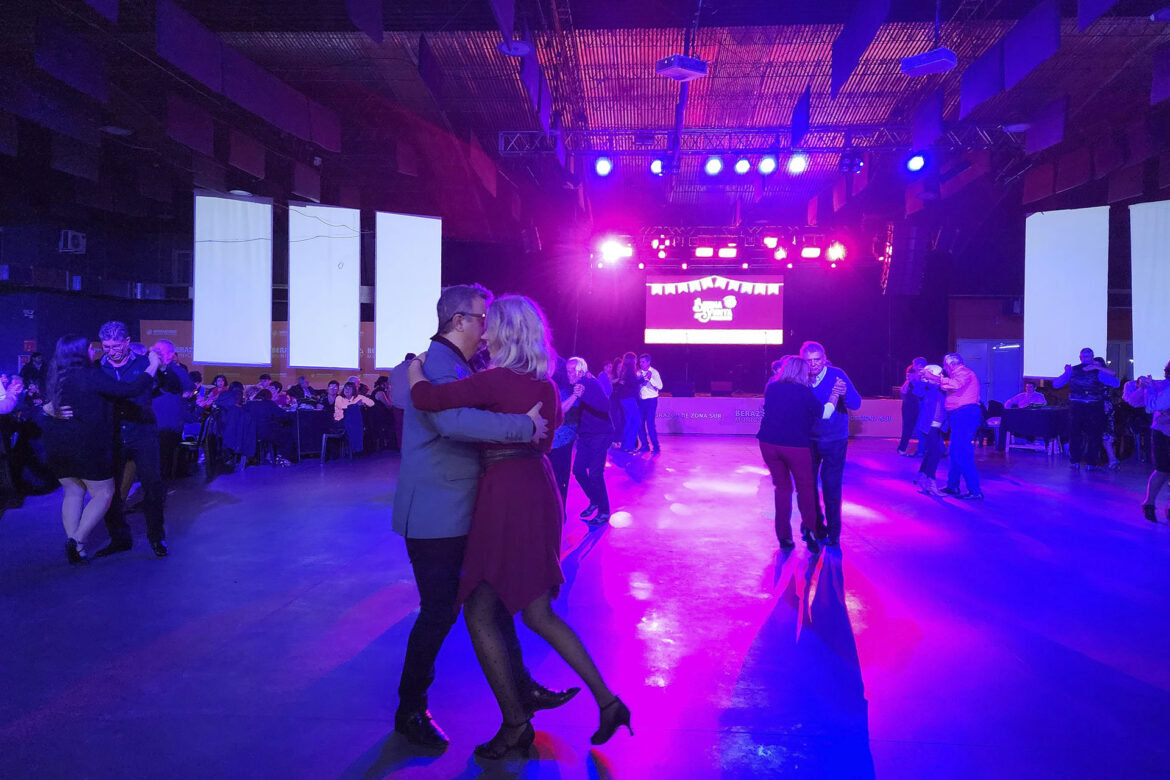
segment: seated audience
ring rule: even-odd
[[[1045,406],[1047,403],[1045,396],[1037,391],[1035,381],[1031,380],[1026,380],[1024,384],[1024,391],[1013,396],[1004,403],[1004,408],[1025,408],[1031,406]]]

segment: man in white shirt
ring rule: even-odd
[[[1025,408],[1031,406],[1042,406],[1046,405],[1046,398],[1036,390],[1036,382],[1029,380],[1024,383],[1024,392],[1018,394],[1008,399],[1004,404],[1004,408]]]
[[[638,439],[640,444],[638,452],[661,453],[656,428],[656,412],[659,394],[663,387],[660,374],[651,364],[650,354],[642,354],[639,359],[639,369],[637,375],[640,381],[639,397],[637,402],[642,421]]]

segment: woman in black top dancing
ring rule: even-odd
[[[48,397],[55,411],[69,410],[70,417],[50,417],[46,419],[44,433],[49,465],[63,486],[62,519],[67,536],[66,553],[70,563],[87,563],[84,543],[91,530],[102,521],[113,496],[114,484],[112,399],[136,397],[150,386],[161,363],[159,355],[152,350],[148,354],[149,366],[145,373],[128,382],[121,382],[107,375],[89,359],[89,338],[70,335],[58,340],[54,357],[48,369]],[[91,497],[88,503],[84,501],[87,491]]]

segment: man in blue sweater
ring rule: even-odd
[[[819,479],[819,488],[824,505],[823,518],[818,517],[818,532],[826,537],[826,544],[838,545],[841,528],[842,485],[849,429],[849,411],[860,408],[861,398],[844,371],[829,364],[823,345],[814,341],[805,341],[799,353],[808,362],[811,384],[815,397],[824,404],[827,416],[815,423],[812,438],[813,468]]]

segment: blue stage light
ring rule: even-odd
[[[723,170],[723,162],[721,158],[717,156],[712,156],[707,159],[704,168],[706,173],[711,176],[717,176]]]
[[[751,164],[749,160],[745,158],[740,158],[735,164],[734,169],[737,174],[742,175],[747,174],[751,168]]]
[[[906,160],[906,167],[908,171],[915,173],[921,171],[925,166],[927,161],[925,155],[921,153],[916,153]]]
[[[611,173],[613,169],[613,162],[607,157],[598,157],[595,163],[595,170],[598,176],[605,177]]]
[[[809,163],[809,159],[807,155],[798,152],[794,154],[788,159],[787,166],[787,170],[789,174],[796,175],[802,174],[807,170]]]
[[[758,172],[763,175],[768,175],[774,172],[777,168],[777,159],[773,156],[769,155],[762,158],[761,159],[758,165]]]
[[[663,161],[660,159],[654,159],[650,164],[650,172],[655,175],[662,175],[663,171]]]

